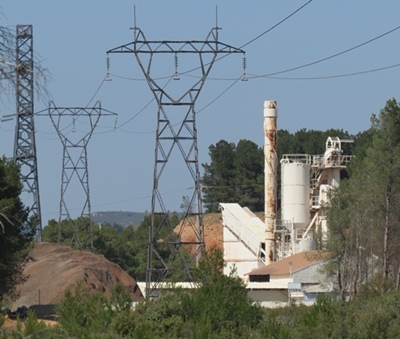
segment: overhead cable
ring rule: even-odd
[[[311,62],[306,64],[288,69],[285,70],[272,73],[261,75],[258,77],[267,77],[271,76],[285,73],[300,69],[314,65],[334,58],[349,52],[366,45],[387,35],[399,29],[400,29],[400,25],[380,35],[366,41],[355,46],[334,54],[330,56]]]
[[[308,2],[304,4],[296,10],[286,17],[274,25],[270,28],[265,31],[243,45],[238,48],[242,48],[252,43],[271,31],[286,21],[297,13],[313,1],[311,0],[308,1]]]
[[[260,78],[260,77],[278,80],[320,80],[329,79],[340,78],[345,77],[356,76],[369,73],[377,72],[393,68],[399,67],[400,65],[400,64],[395,64],[393,65],[387,66],[368,70],[350,73],[344,74],[332,75],[326,76],[304,77],[282,77],[266,76],[248,75],[248,79],[255,78]]]

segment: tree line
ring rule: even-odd
[[[250,140],[242,139],[237,144],[221,140],[209,148],[210,163],[202,164],[204,172],[202,179],[203,202],[207,212],[218,212],[218,204],[222,202],[227,203],[234,202],[247,207],[256,212],[264,211],[264,161],[263,146],[259,146]],[[346,154],[353,154],[356,148],[364,148],[369,141],[365,136],[366,132],[361,132],[356,135],[351,135],[346,131],[335,129],[331,129],[324,131],[302,129],[294,133],[284,130],[278,130],[277,154],[280,161],[283,154],[305,154],[316,155],[325,153],[325,144],[328,137],[338,137],[342,139],[354,139],[354,146],[343,145]],[[280,166],[278,166],[277,178],[278,182],[278,209],[280,205]]]

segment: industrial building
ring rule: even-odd
[[[346,168],[352,156],[343,154],[342,144],[354,142],[333,136],[327,139],[325,153],[321,155],[297,154],[285,154],[279,162],[277,158],[277,105],[275,101],[265,101],[264,106],[264,123],[265,143],[264,147],[265,163],[265,221],[260,219],[248,209],[233,203],[220,203],[223,225],[223,241],[225,266],[224,273],[228,274],[233,270],[247,285],[250,297],[265,306],[272,307],[295,301],[307,303],[313,301],[316,294],[332,291],[332,283],[321,271],[323,259],[314,253],[317,234],[321,242],[326,241],[327,227],[325,207],[329,205],[329,193],[340,184],[340,171]],[[277,172],[278,162],[281,167],[281,211],[279,220],[277,216]]]
[[[350,140],[344,140],[334,136],[326,140],[325,151],[323,155],[297,154],[284,154],[279,162],[277,155],[277,105],[275,101],[265,101],[264,106],[264,124],[265,142],[264,146],[265,164],[265,203],[264,220],[262,220],[248,208],[235,203],[219,203],[222,218],[223,234],[223,242],[224,274],[228,275],[232,273],[242,279],[246,286],[250,298],[264,307],[279,307],[294,303],[312,304],[319,293],[333,293],[333,281],[327,278],[322,271],[324,257],[315,250],[316,237],[325,242],[327,234],[326,208],[329,204],[329,192],[340,185],[340,172],[347,166],[352,156],[343,154],[342,144],[354,142]],[[281,211],[278,219],[277,206],[278,165],[281,165]],[[178,286],[184,289],[194,287],[189,283],[178,283],[161,287],[165,290]],[[139,286],[144,283],[138,282]]]

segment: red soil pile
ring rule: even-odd
[[[222,218],[221,213],[211,213],[203,215],[204,235],[204,241],[206,250],[210,250],[211,248],[215,248],[223,250],[223,231]],[[194,231],[187,221],[185,224],[180,223],[175,229],[176,233],[182,232],[181,241],[193,242],[196,240]],[[194,245],[192,249],[191,247],[191,252],[195,253],[195,249]]]
[[[126,287],[130,293],[133,301],[142,301],[144,299],[139,287],[133,278],[116,264],[109,261],[104,256],[82,251],[72,249],[71,247],[52,243],[36,243],[34,248],[30,253],[26,261],[23,273],[27,280],[18,286],[17,290],[19,297],[12,305],[12,311],[22,306],[28,307],[35,304],[57,304],[64,296],[65,292],[69,289],[73,290],[77,283],[81,282],[92,292],[104,292],[107,296],[113,287],[119,283]]]

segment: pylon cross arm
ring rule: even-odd
[[[106,53],[151,53],[149,54],[158,53],[171,53],[175,54],[180,53],[199,53],[203,54],[208,53],[245,53],[245,51],[243,50],[218,41],[207,41],[209,40],[201,41],[158,41],[136,40],[132,42],[109,50]]]

